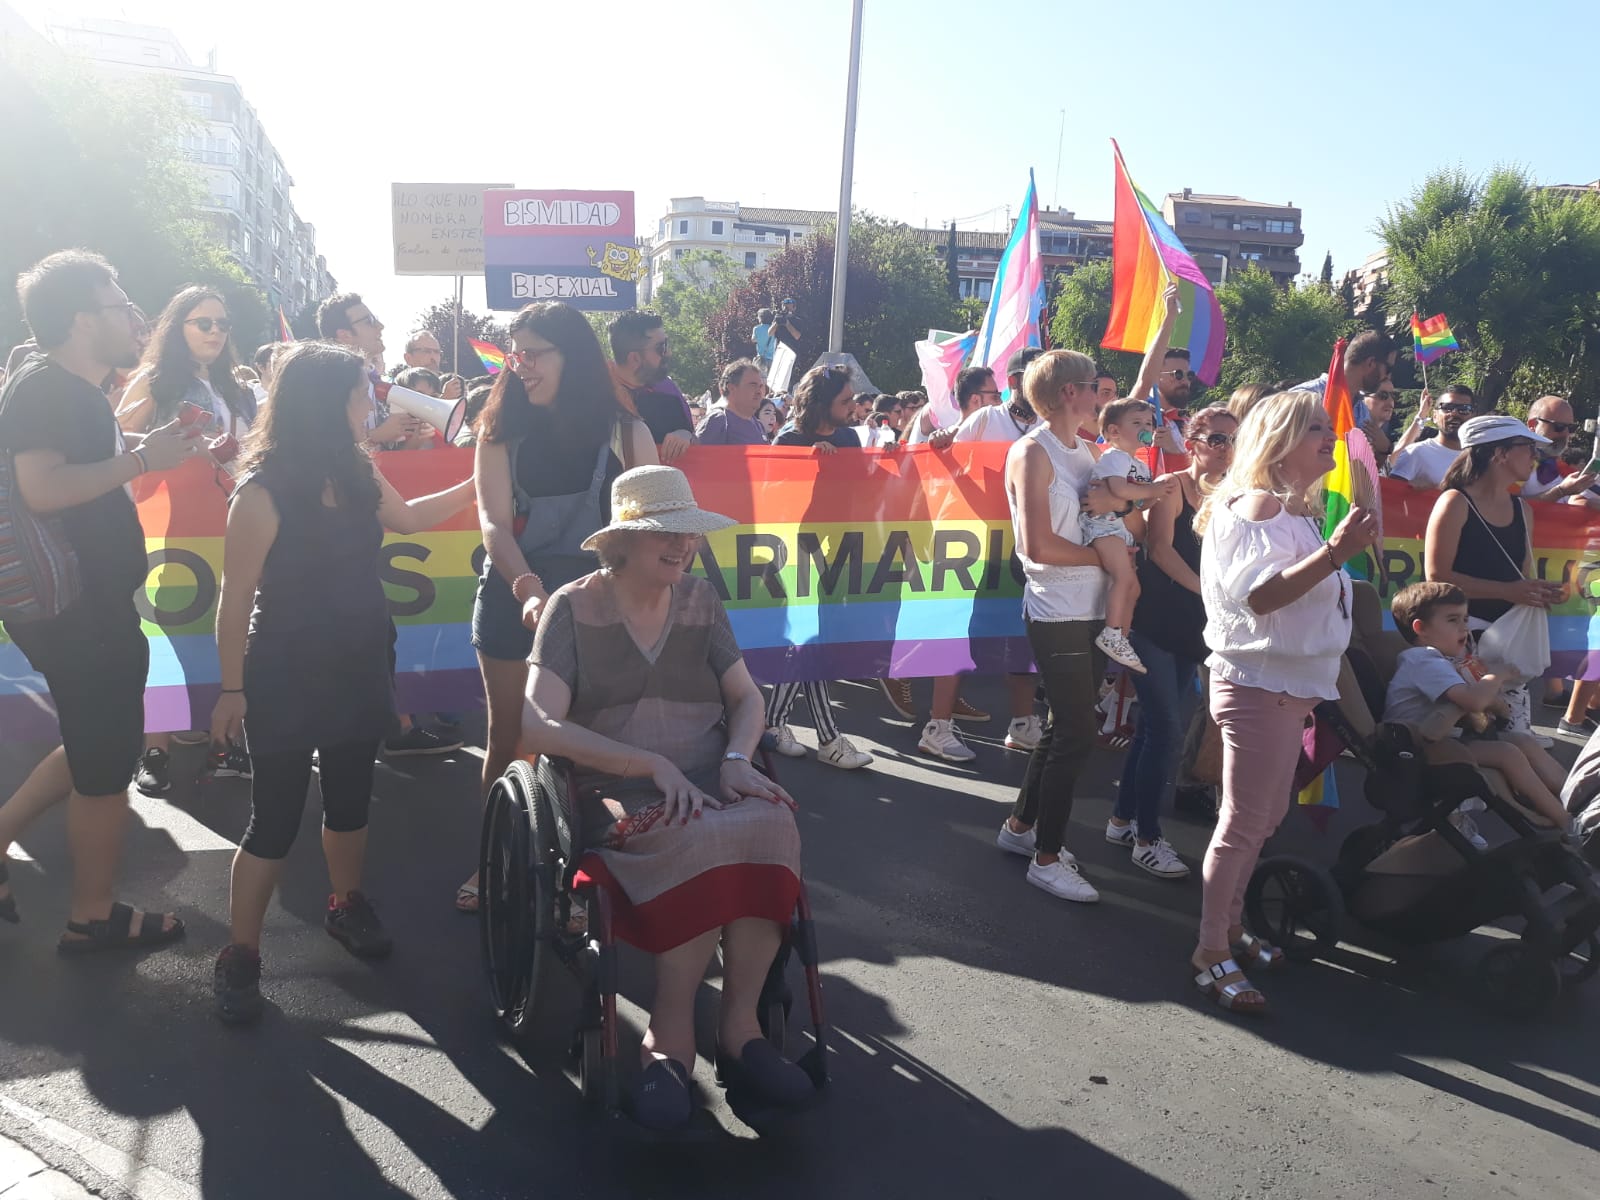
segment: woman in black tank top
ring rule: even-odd
[[[326,931],[358,957],[383,957],[390,940],[361,889],[374,756],[393,714],[387,604],[379,575],[383,529],[410,534],[432,528],[472,502],[471,477],[444,492],[406,502],[384,479],[360,448],[370,404],[362,357],[337,345],[307,342],[291,347],[277,366],[265,415],[251,436],[246,471],[230,505],[217,624],[221,690],[210,728],[214,746],[248,738],[253,764],[250,822],[234,859],[231,886],[231,939],[215,966],[214,989],[218,1015],[228,1023],[247,1024],[261,1014],[259,945],[264,915],[297,831],[317,754],[324,814],[323,844],[334,894],[325,919]]]
[[[1430,516],[1425,541],[1426,579],[1456,584],[1467,594],[1472,622],[1480,630],[1519,604],[1547,608],[1559,598],[1562,586],[1528,578],[1533,568],[1525,503],[1512,493],[1513,486],[1527,480],[1537,462],[1535,446],[1549,442],[1510,417],[1475,417],[1463,425],[1460,433],[1465,454],[1452,466],[1443,483],[1443,491]]]
[[[1134,864],[1161,878],[1183,878],[1190,872],[1161,837],[1159,816],[1172,767],[1184,736],[1183,712],[1199,663],[1207,657],[1203,637],[1206,619],[1199,592],[1200,543],[1191,525],[1202,498],[1224,476],[1231,462],[1237,422],[1227,409],[1217,405],[1192,415],[1184,433],[1192,460],[1178,476],[1180,489],[1146,513],[1146,538],[1138,569],[1141,593],[1135,609],[1129,638],[1148,670],[1131,676],[1139,702],[1140,721],[1127,757],[1117,801],[1106,836],[1131,846]]]
[[[1427,580],[1455,584],[1468,596],[1469,627],[1481,631],[1519,604],[1545,610],[1561,599],[1563,585],[1530,578],[1533,568],[1526,505],[1511,489],[1527,480],[1538,461],[1536,446],[1549,442],[1513,418],[1492,415],[1470,418],[1459,433],[1464,451],[1444,477],[1442,493],[1430,516],[1424,547]],[[1531,733],[1531,702],[1526,684],[1505,691],[1515,732]]]

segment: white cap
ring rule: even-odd
[[[1523,438],[1536,445],[1551,445],[1550,440],[1535,432],[1523,422],[1511,416],[1490,414],[1473,417],[1463,423],[1457,434],[1462,448],[1491,444],[1516,438]]]

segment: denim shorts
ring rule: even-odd
[[[509,661],[526,661],[532,650],[534,633],[522,624],[522,606],[512,594],[509,584],[491,566],[480,579],[472,613],[472,645],[486,658]]]
[[[1121,538],[1129,547],[1135,545],[1135,540],[1128,530],[1122,517],[1114,515],[1094,514],[1085,512],[1080,515],[1080,526],[1086,546],[1098,539],[1109,537]]]

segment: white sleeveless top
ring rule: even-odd
[[[1084,545],[1079,519],[1082,496],[1087,489],[1096,458],[1082,438],[1074,449],[1066,447],[1043,423],[1016,440],[1007,455],[1006,491],[1018,544],[1016,552],[1025,574],[1023,609],[1026,618],[1041,622],[1103,620],[1107,576],[1099,566],[1057,566],[1034,563],[1022,553],[1018,531],[1018,501],[1010,482],[1011,465],[1034,441],[1046,451],[1054,471],[1049,493],[1051,528],[1058,535],[1075,544]]]

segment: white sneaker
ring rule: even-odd
[[[844,769],[858,769],[873,762],[872,755],[856,748],[844,735],[840,734],[834,740],[820,745],[817,753],[818,761]]]
[[[1075,863],[1070,862],[1064,853],[1056,862],[1046,866],[1040,866],[1036,860],[1030,863],[1026,875],[1029,883],[1058,897],[1081,903],[1096,903],[1099,899],[1099,893],[1079,872]]]
[[[952,721],[934,719],[926,724],[919,740],[918,749],[924,753],[949,761],[963,763],[976,759],[976,753],[964,743],[956,731]]]
[[[1008,822],[1003,822],[999,833],[996,838],[996,845],[1003,850],[1032,859],[1037,851],[1036,833],[1033,827],[1023,834],[1012,832]],[[1061,859],[1076,868],[1077,860],[1070,851],[1061,850]]]
[[[1005,851],[1032,859],[1036,851],[1036,834],[1032,827],[1024,833],[1016,833],[1010,827],[1009,821],[1004,821],[996,838],[996,845]]]
[[[1107,626],[1102,629],[1095,639],[1095,644],[1107,657],[1131,670],[1141,673],[1147,673],[1147,669],[1121,630]]]
[[[1031,752],[1039,743],[1043,731],[1041,719],[1034,714],[1023,718],[1015,718],[1010,723],[1004,744],[1007,748]]]
[[[1190,868],[1184,864],[1170,844],[1163,838],[1144,846],[1135,843],[1132,854],[1132,861],[1135,865],[1152,874],[1162,878],[1175,879],[1187,878],[1190,874]]]
[[[1120,827],[1108,820],[1105,832],[1105,840],[1110,843],[1120,845],[1131,846],[1136,843],[1136,828],[1133,822]]]
[[[783,756],[793,758],[805,757],[805,750],[795,738],[787,724],[768,728],[767,732],[774,739],[776,752]]]

